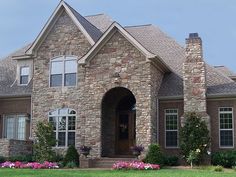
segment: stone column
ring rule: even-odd
[[[203,59],[202,45],[202,41],[200,37],[199,38],[198,33],[190,33],[189,36],[190,37],[186,39],[186,48],[185,55],[186,53],[186,58],[183,65],[183,72],[184,94],[184,113],[191,112],[195,112],[201,115],[202,117],[206,122],[208,126],[208,127],[210,131],[210,118],[207,114],[206,107],[206,74],[205,63]],[[183,124],[184,120],[183,116],[180,123]]]

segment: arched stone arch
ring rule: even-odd
[[[120,155],[131,155],[130,148],[132,146],[135,144],[135,132],[136,110],[136,100],[134,94],[128,89],[124,87],[114,87],[106,92],[103,97],[101,105],[101,129],[102,157],[109,157]]]

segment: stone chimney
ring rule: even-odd
[[[202,115],[204,119],[208,119],[209,122],[208,116],[209,117],[206,112],[206,75],[205,62],[203,61],[202,42],[201,38],[198,35],[198,33],[190,33],[188,38],[186,40],[186,48],[185,55],[186,53],[186,58],[183,65],[183,73],[184,95],[184,113],[191,112],[196,112]]]

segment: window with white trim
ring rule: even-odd
[[[71,145],[75,145],[75,134],[76,116],[76,111],[75,111],[72,109],[66,108],[62,108],[64,109],[59,109],[49,112],[49,123],[50,121],[53,125],[55,138],[57,139],[57,147],[66,147]]]
[[[76,85],[77,65],[77,58],[73,56],[60,56],[62,57],[55,58],[51,60],[50,79],[50,87],[71,86],[75,86]]]
[[[233,108],[227,107],[221,107],[223,108],[219,108],[219,134],[220,147],[233,147],[234,145],[234,139],[233,141],[234,134],[233,129],[234,131],[233,118]]]
[[[23,66],[25,67],[20,67],[20,85],[27,85],[29,81],[29,66]]]
[[[26,121],[28,117],[25,115],[5,115],[4,118],[4,138],[11,139],[21,140],[25,140],[26,138]]]
[[[178,110],[176,109],[166,109],[165,112],[165,144],[167,148],[174,148],[178,147]]]

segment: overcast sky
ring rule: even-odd
[[[225,65],[236,72],[236,0],[66,0],[70,5],[83,15],[88,15],[100,13],[106,13],[121,24],[126,25],[152,24],[156,25],[182,45],[184,45],[186,36],[191,32],[198,32],[203,41],[204,53],[204,57],[207,62],[212,65]],[[4,57],[34,40],[59,2],[59,0],[0,0],[0,58]]]

